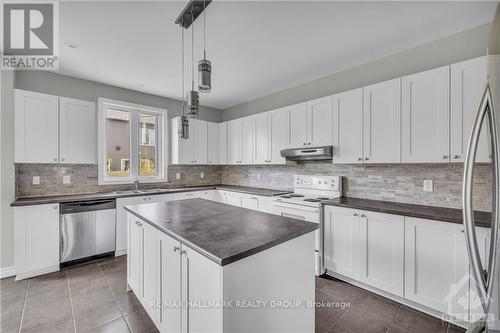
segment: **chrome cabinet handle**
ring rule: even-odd
[[[448,155],[443,154],[441,158],[444,159],[442,160],[448,159]]]
[[[488,82],[480,101],[478,110],[474,118],[472,129],[469,140],[464,166],[463,187],[462,191],[463,195],[463,222],[468,255],[470,260],[474,278],[475,278],[481,304],[485,313],[488,313],[493,293],[492,284],[499,281],[493,281],[493,276],[496,270],[497,260],[497,249],[498,232],[500,224],[499,199],[495,194],[493,196],[492,206],[491,235],[488,272],[487,275],[481,262],[475,228],[473,205],[473,179],[476,155],[483,122],[485,117],[488,116],[492,156],[492,168],[493,172],[492,179],[494,193],[500,189],[500,177],[499,162],[497,154],[499,152],[497,132],[497,126],[489,82]]]
[[[367,157],[365,157],[365,160],[368,161],[370,159]]]
[[[63,161],[65,161],[65,158],[60,159]]]
[[[364,214],[360,215],[361,218],[365,218],[368,217]]]
[[[456,159],[460,158],[460,156],[458,155],[454,155],[453,158]]]
[[[57,161],[57,158],[54,158],[53,161]]]
[[[360,215],[357,213],[353,213],[353,216],[357,216],[356,217]]]
[[[362,161],[364,159],[360,157],[359,156],[358,161]]]
[[[180,247],[179,246],[175,246],[173,249],[173,251],[174,253],[180,250]]]

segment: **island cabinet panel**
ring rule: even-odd
[[[143,229],[143,254],[142,259],[143,263],[142,282],[143,295],[141,302],[147,313],[156,324],[157,321],[157,310],[156,303],[158,299],[158,264],[157,260],[158,256],[158,243],[157,239],[159,233],[155,227],[141,221],[141,226]]]
[[[377,288],[401,297],[403,296],[404,266],[404,217],[400,216],[370,212],[359,211],[360,227],[360,281]]]
[[[359,215],[355,210],[351,209],[336,207],[325,207],[324,218],[324,262],[325,268],[331,271],[353,279],[358,279],[359,275]]]
[[[127,220],[128,222],[128,246],[127,267],[127,277],[128,285],[135,293],[138,299],[142,299],[143,295],[142,280],[142,269],[143,247],[143,229],[140,225],[140,220],[132,215],[128,214]]]
[[[405,222],[405,298],[446,314],[460,314],[467,311],[467,305],[460,310],[461,298],[467,302],[469,264],[465,241],[461,225],[406,217]],[[451,291],[455,284],[460,285],[464,280],[466,284],[456,292]]]

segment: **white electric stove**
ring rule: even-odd
[[[273,203],[275,210],[279,215],[319,224],[320,228],[316,231],[315,254],[315,274],[318,276],[325,272],[323,262],[323,214],[322,201],[340,197],[342,194],[342,181],[340,176],[318,176],[296,175],[294,178],[294,193],[285,195],[278,196]]]

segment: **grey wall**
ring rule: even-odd
[[[313,175],[336,175],[343,176],[343,196],[427,205],[455,208],[461,208],[461,201],[463,168],[463,164],[417,164],[351,165],[341,165],[328,162],[310,162],[292,166],[224,166],[222,172],[222,183],[225,184],[283,189],[293,189],[293,176],[297,174]],[[491,167],[487,165],[478,165],[475,170],[474,181],[474,208],[478,210],[491,211]],[[434,179],[434,189],[433,193],[423,192],[423,179]]]
[[[10,206],[10,202],[15,198],[15,184],[14,159],[13,135],[14,101],[13,91],[14,85],[14,71],[0,71],[1,81],[1,90],[0,131],[1,135],[0,144],[1,157],[0,206],[0,268],[9,267],[14,265],[14,235],[13,212]]]
[[[98,97],[102,97],[155,107],[167,109],[169,118],[180,115],[181,105],[180,101],[172,99],[108,85],[92,81],[85,80],[46,71],[17,71],[15,77],[15,88],[28,90],[43,93],[79,99],[97,102]],[[217,109],[210,108],[201,106],[200,111],[200,119],[216,122],[221,122],[221,112]]]
[[[491,32],[494,27],[498,30],[499,21],[492,24],[485,24],[405,51],[382,59],[340,72],[285,90],[238,105],[224,110],[222,115],[223,121],[229,120],[294,104],[344,91],[422,71],[449,64],[485,55],[487,46],[497,44],[500,49],[499,33],[494,37]]]

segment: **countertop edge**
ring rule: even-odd
[[[251,187],[242,187],[240,190],[237,185],[203,185],[199,186],[176,188],[169,188],[161,191],[138,193],[126,193],[124,194],[109,192],[86,193],[48,196],[32,197],[23,197],[17,198],[9,205],[12,207],[28,206],[35,205],[74,202],[88,200],[113,199],[146,196],[153,195],[170,194],[188,192],[212,190],[219,190],[263,196],[272,198],[272,197],[292,192],[293,191],[277,190],[262,188],[255,188],[255,191],[251,191]],[[264,193],[261,191],[269,191],[269,193]]]
[[[355,203],[343,202],[334,202],[338,199],[323,202],[323,206],[334,206],[353,209],[357,209],[381,213],[417,218],[432,220],[442,222],[458,224],[462,224],[461,209],[443,207],[412,204],[379,200],[352,198],[347,198],[347,200],[352,199],[361,201]],[[475,211],[475,225],[478,227],[483,227],[487,228],[491,227],[491,223],[484,220],[491,213],[479,211]],[[421,210],[423,212],[412,211],[400,209],[396,207],[375,207],[368,204],[362,204],[363,199],[374,204],[389,205],[407,205],[407,209],[413,208]],[[448,215],[441,213],[433,213],[428,210],[437,210],[448,211]],[[450,212],[451,212],[457,216],[450,216]]]

